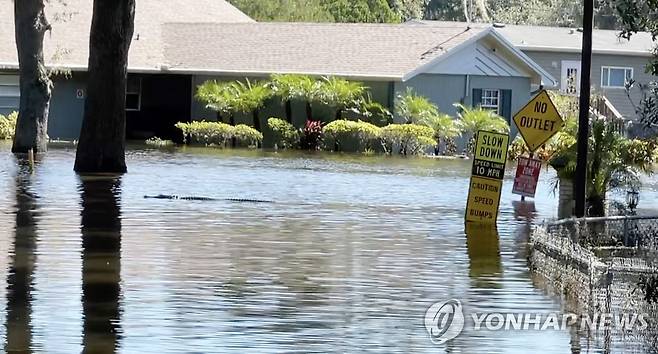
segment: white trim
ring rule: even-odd
[[[634,69],[633,67],[611,66],[601,66],[601,78],[600,85],[601,83],[601,88],[606,89],[625,89],[625,85],[619,86],[611,86],[609,85],[610,81],[610,70],[613,69],[620,70],[624,70],[624,79],[626,84],[626,70],[630,70],[631,74],[631,79],[633,79],[634,75]],[[608,84],[604,85],[603,74],[604,69],[608,69],[608,76],[606,81],[607,83]]]
[[[576,69],[577,71],[575,87],[576,91],[574,94],[578,95],[580,91],[580,87],[582,62],[578,60],[561,60],[561,80],[560,89],[563,93],[568,94],[567,89],[568,80],[567,73],[569,69]]]
[[[484,109],[489,109],[493,110],[495,109],[496,114],[500,114],[501,108],[501,104],[502,96],[501,91],[500,89],[486,88],[482,88],[482,93],[480,99],[481,99],[480,103],[480,107]],[[495,106],[491,105],[486,105],[484,104],[485,100],[485,92],[488,92],[497,92],[496,97],[497,103]],[[489,97],[492,98],[494,97]]]
[[[521,50],[526,51],[554,52],[565,53],[572,53],[581,54],[581,48],[567,47],[541,46],[537,45],[517,45],[516,47]],[[635,50],[613,49],[593,49],[592,54],[615,55],[633,56],[648,57],[652,57],[653,55],[650,50],[642,51]]]

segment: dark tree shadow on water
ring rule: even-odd
[[[121,239],[120,178],[107,176],[81,176],[79,186],[81,198],[82,269],[82,289],[83,325],[83,353],[113,353],[119,350],[121,336],[121,274]]]
[[[32,349],[32,301],[33,281],[36,265],[37,225],[39,216],[38,211],[37,195],[33,192],[32,183],[33,177],[29,162],[24,159],[17,159],[18,167],[15,180],[15,190],[16,196],[15,213],[16,217],[13,250],[10,256],[10,267],[8,271],[7,281],[6,332],[5,353],[30,353]]]

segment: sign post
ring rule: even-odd
[[[533,153],[547,141],[563,128],[564,122],[557,109],[548,95],[547,91],[543,90],[536,96],[512,118],[526,144],[530,152]]]
[[[473,163],[465,218],[466,222],[489,223],[495,224],[497,219],[500,199],[509,143],[509,135],[495,132],[479,131],[476,138],[476,148]]]
[[[521,157],[518,160],[516,175],[514,182],[512,193],[526,197],[534,198],[542,164],[541,160],[531,158]]]

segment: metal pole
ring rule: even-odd
[[[575,184],[575,211],[576,217],[585,217],[586,201],[587,158],[589,129],[590,74],[591,70],[592,39],[593,19],[593,0],[584,0],[583,29],[580,90],[579,111],[579,117],[577,155],[577,162]]]

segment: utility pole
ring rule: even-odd
[[[577,162],[575,184],[575,213],[576,217],[584,217],[586,209],[587,163],[589,128],[590,88],[590,80],[592,49],[593,13],[593,0],[584,0],[583,26],[582,49],[581,72],[580,92],[579,103],[579,119],[577,149]]]

